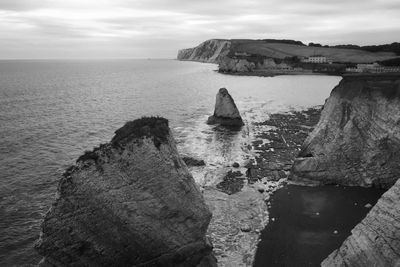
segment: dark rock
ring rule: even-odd
[[[250,232],[251,230],[251,226],[247,224],[242,224],[240,228],[242,232]]]
[[[246,173],[249,183],[253,183],[265,177],[269,180],[277,181],[282,178],[286,178],[292,166],[294,159],[298,153],[298,149],[312,130],[314,125],[317,123],[320,115],[320,108],[312,108],[299,112],[295,112],[279,114],[270,114],[268,121],[255,124],[260,126],[264,125],[273,126],[270,130],[256,134],[257,140],[252,143],[253,147],[257,152],[258,156],[256,157],[255,162],[250,163]],[[262,142],[262,140],[267,140],[270,142]]]
[[[244,179],[246,179],[242,177],[243,175],[240,171],[236,171],[236,172],[229,171],[225,176],[223,179],[224,180],[216,185],[217,189],[225,193],[230,195],[238,192],[243,188],[244,184]]]
[[[244,125],[243,121],[237,108],[232,97],[225,88],[221,88],[216,96],[216,102],[215,107],[214,114],[207,119],[207,124],[217,124],[227,126],[239,127]]]
[[[237,168],[239,168],[240,164],[239,166],[239,163],[235,162],[232,164],[232,167]]]
[[[280,178],[286,178],[287,176],[285,172],[285,171],[280,170],[279,172],[278,170],[278,174]]]
[[[206,238],[206,231],[211,218],[211,213],[205,203],[202,195],[179,155],[165,118],[146,118],[128,123],[117,131],[111,143],[103,145],[80,158],[76,165],[65,172],[58,185],[58,197],[46,215],[42,227],[42,233],[36,247],[38,251],[44,258],[41,263],[42,266],[194,266],[216,266],[211,253],[212,247]]]
[[[206,165],[204,161],[204,160],[197,159],[189,157],[184,157],[182,158],[186,165],[189,166],[202,166]]]

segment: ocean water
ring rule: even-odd
[[[247,147],[254,133],[253,122],[265,120],[270,113],[304,108],[323,104],[332,89],[339,81],[341,77],[327,76],[299,76],[251,77],[223,75],[215,72],[216,65],[172,60],[73,60],[57,61],[35,60],[31,61],[0,61],[0,266],[19,266],[36,264],[41,258],[32,248],[39,235],[41,221],[54,199],[57,183],[64,169],[73,163],[83,152],[111,139],[115,130],[128,121],[147,115],[158,115],[168,118],[181,154],[197,157],[206,160],[207,166],[191,171],[200,185],[213,184],[223,168],[235,161],[242,162],[253,155]],[[207,117],[212,114],[217,90],[225,86],[233,96],[246,124],[240,132],[232,132],[205,124]]]

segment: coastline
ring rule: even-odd
[[[246,165],[239,168],[228,168],[224,171],[241,172],[237,175],[224,180],[224,187],[237,187],[238,181],[243,183],[239,190],[229,194],[217,185],[203,187],[203,195],[213,214],[208,231],[208,235],[212,240],[215,255],[218,261],[218,266],[253,266],[262,232],[270,221],[269,210],[271,206],[270,199],[275,191],[287,185],[287,179],[292,164],[301,144],[317,122],[319,118],[321,106],[304,110],[270,114],[262,122],[254,123],[255,134],[249,148],[255,156]]]

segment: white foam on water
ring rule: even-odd
[[[241,113],[245,125],[240,131],[235,131],[219,126],[205,124],[208,116],[199,114],[189,117],[185,122],[184,126],[175,127],[173,131],[178,144],[179,151],[182,155],[204,160],[207,165],[199,167],[190,167],[190,170],[196,182],[201,186],[209,186],[214,185],[221,181],[225,174],[230,170],[234,171],[239,170],[244,174],[246,170],[244,167],[249,160],[254,159],[259,151],[253,149],[252,144],[258,133],[273,129],[273,126],[263,125],[256,125],[256,123],[262,122],[268,119],[270,114],[275,113],[288,112],[293,110],[293,108],[276,101],[256,101],[250,97],[236,103]],[[231,168],[234,162],[239,163],[240,169]],[[270,140],[264,139],[261,144],[268,143]]]

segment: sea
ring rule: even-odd
[[[126,122],[145,116],[162,116],[168,119],[180,153],[203,160],[208,164],[192,173],[196,181],[200,185],[214,184],[219,170],[235,162],[241,163],[255,155],[248,146],[254,138],[255,131],[254,123],[266,120],[271,113],[292,111],[322,105],[341,77],[320,75],[257,77],[225,75],[217,72],[216,64],[211,64],[162,59],[108,59],[101,60],[0,60],[0,266],[31,266],[38,263],[41,258],[33,247],[39,236],[41,221],[55,198],[57,185],[64,170],[73,163],[84,151],[111,140],[115,131]],[[227,88],[237,104],[246,125],[238,132],[225,131],[206,124],[207,117],[213,114],[216,94],[221,87]]]

